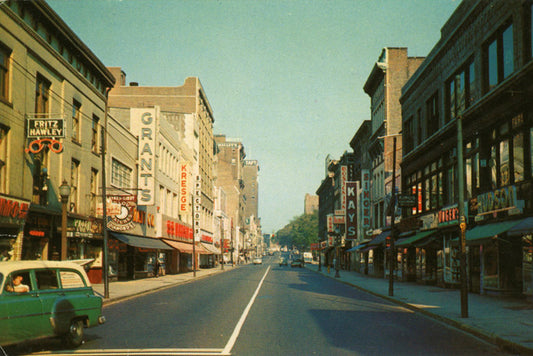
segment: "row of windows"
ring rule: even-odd
[[[68,43],[66,48],[65,45],[66,41],[58,35],[52,28],[41,21],[42,16],[36,12],[30,11],[25,1],[6,1],[7,5],[42,38],[74,68],[96,88],[100,92],[104,94],[106,88],[102,81],[97,78],[89,69],[89,65],[82,60],[80,55],[76,55],[73,47],[71,47]]]
[[[527,179],[533,178],[533,170],[531,166],[533,159],[533,126],[530,119],[526,121],[523,114],[519,114],[508,120],[503,120],[499,126],[485,131],[475,138],[465,143],[465,195],[468,200],[485,191],[490,191],[498,188],[521,183]],[[412,215],[430,211],[438,210],[457,201],[458,192],[455,150],[443,154],[439,159],[427,165],[422,169],[406,177],[404,185],[410,193],[416,195],[418,204],[412,211]]]
[[[444,83],[444,110],[442,118],[439,109],[439,92],[434,92],[426,102],[424,109],[419,108],[416,113],[405,120],[403,125],[404,141],[404,152],[408,153],[447,124],[463,114],[465,110],[481,98],[481,91],[488,93],[512,74],[515,70],[514,62],[515,58],[513,30],[514,31],[513,23],[508,22],[489,39],[482,47],[482,78],[476,78],[476,63],[475,58],[470,58]],[[529,45],[524,48],[533,48],[533,45]],[[528,29],[530,33],[533,25]],[[526,38],[533,38],[531,34]]]

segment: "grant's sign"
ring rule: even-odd
[[[155,201],[155,156],[157,140],[157,116],[159,112],[158,108],[140,109],[131,108],[131,129],[138,137],[138,155],[139,159],[138,172],[138,188],[137,205],[154,205]]]

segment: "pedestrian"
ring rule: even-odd
[[[159,273],[159,267],[160,269],[159,260],[157,256],[156,256],[154,264],[154,277],[158,277]]]

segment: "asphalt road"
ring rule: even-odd
[[[84,352],[88,355],[109,354],[148,355],[152,354],[179,355],[358,355],[502,355],[501,351],[487,343],[428,318],[303,268],[280,267],[274,257],[267,257],[262,265],[249,265],[203,279],[111,305],[104,308],[108,322],[102,326],[86,330],[86,341],[76,353]],[[49,354],[68,354],[55,339],[16,346],[8,350],[9,355],[41,350]]]

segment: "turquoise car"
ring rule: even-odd
[[[77,347],[83,342],[84,328],[97,326],[104,323],[105,319],[102,313],[102,299],[95,294],[84,270],[80,265],[68,262],[36,261],[17,261],[15,262],[0,262],[0,345],[3,346],[40,338],[56,336],[62,337],[68,347]]]

